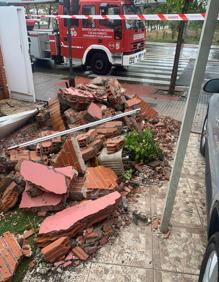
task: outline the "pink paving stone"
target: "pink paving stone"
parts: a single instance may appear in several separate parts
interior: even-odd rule
[[[36,185],[41,189],[47,192],[51,192],[57,194],[66,194],[68,188],[66,182],[66,178],[63,174],[59,173],[54,170],[53,169],[41,164],[30,161],[23,161],[21,165],[20,173],[26,181],[28,181]]]
[[[62,201],[63,200],[63,196],[62,195],[58,195],[53,193],[49,193],[45,192],[39,196],[35,197],[30,197],[28,193],[27,192],[29,188],[29,184],[27,182],[26,184],[25,191],[23,192],[21,201],[19,207],[20,208],[28,209],[29,208],[35,208],[51,206],[55,206],[59,205]]]
[[[69,229],[84,218],[95,216],[99,212],[107,208],[107,207],[115,205],[121,198],[121,194],[116,191],[98,199],[93,201],[91,200],[86,201],[74,206],[65,209],[53,215],[48,217],[44,220],[40,226],[39,235],[46,234],[52,232],[59,232],[64,231]]]

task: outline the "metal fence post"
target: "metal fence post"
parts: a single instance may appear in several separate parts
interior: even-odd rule
[[[187,147],[194,117],[197,104],[200,93],[206,67],[216,24],[217,19],[219,11],[219,7],[218,0],[209,0],[208,5],[205,22],[204,23],[200,40],[198,54],[190,85],[186,106],[180,134],[177,146],[176,153],[172,170],[163,214],[160,228],[161,232],[167,232],[171,217],[175,198],[180,177]]]

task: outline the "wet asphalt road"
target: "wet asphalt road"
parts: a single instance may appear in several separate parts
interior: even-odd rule
[[[174,44],[165,43],[148,43],[146,50],[147,50],[145,60],[138,63],[125,69],[119,68],[113,68],[110,74],[111,76],[115,76],[121,81],[135,83],[135,82],[159,86],[168,86],[170,80],[173,64],[175,52],[175,48]],[[182,48],[178,72],[177,83],[178,86],[183,86],[187,87],[189,86],[198,50],[198,45],[186,45]],[[219,77],[219,45],[217,49],[213,46],[210,53],[205,75],[205,80],[213,78]],[[64,78],[68,78],[69,71],[67,65],[56,66],[51,62],[42,61],[37,63],[36,68],[36,72],[55,73],[63,74]],[[96,77],[89,69],[85,70],[78,66],[73,68],[76,75],[80,75],[91,78]]]

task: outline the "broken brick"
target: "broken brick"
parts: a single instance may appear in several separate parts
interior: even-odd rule
[[[65,268],[72,264],[72,261],[68,261],[64,263],[63,266]]]
[[[102,119],[103,115],[102,117],[102,110],[97,104],[93,103],[91,103],[88,108],[87,111],[87,113],[85,117],[87,118],[87,120],[92,122],[93,121],[94,121]]]
[[[86,228],[105,219],[114,211],[121,199],[121,195],[117,192],[113,192],[105,196],[93,201],[91,200],[85,201],[71,207],[69,207],[53,215],[48,217],[41,223],[39,233],[37,237],[37,244],[40,246],[44,246],[48,243],[57,239],[62,236],[68,236],[73,237]]]
[[[31,230],[24,231],[22,238],[25,239],[26,239],[32,236],[35,232],[33,229],[29,229]]]
[[[113,107],[117,110],[123,110],[124,106],[125,106],[126,100],[122,91],[121,85],[120,84],[117,79],[116,79],[111,78],[106,81],[106,85],[107,98],[112,107]]]
[[[65,130],[64,122],[63,122],[60,111],[60,106],[59,102],[57,98],[53,98],[55,99],[50,99],[48,102],[48,107],[50,115],[50,117],[52,124],[53,129],[57,131],[61,131]]]
[[[60,261],[58,261],[53,264],[55,265],[53,266],[58,267],[64,264],[66,262],[62,260]]]
[[[103,140],[98,138],[99,139],[97,139],[91,143],[90,144],[90,145],[88,146],[93,147],[94,150],[96,154],[102,149],[103,145]]]
[[[30,160],[38,162],[42,161],[46,161],[46,160],[43,156],[41,159],[40,155],[39,157],[35,151],[23,150],[10,150],[9,152],[10,160],[18,162],[26,160]]]
[[[85,178],[83,177],[77,177],[70,187],[69,192],[69,199],[74,200],[80,201],[86,198],[86,194],[87,190],[85,184]]]
[[[109,139],[105,142],[105,145],[107,149],[107,153],[110,154],[114,153],[118,151],[122,148],[124,143],[124,139],[122,137],[118,136],[119,137],[116,137]]]
[[[4,282],[8,282],[11,281],[20,260],[22,256],[22,252],[21,248],[18,243],[17,240],[13,234],[9,232],[5,232],[0,238],[0,281]]]
[[[102,237],[100,241],[100,245],[102,246],[108,243],[108,238],[109,237],[106,236]]]
[[[107,222],[103,224],[103,229],[104,233],[108,234],[109,235],[113,233],[113,230],[111,225]]]
[[[154,107],[152,107],[139,97],[138,96],[134,96],[134,97],[127,101],[127,104],[129,108],[135,109],[140,108],[141,110],[140,109],[141,114],[144,118],[149,120],[150,119],[157,117],[158,114],[157,111],[152,108]]]
[[[87,136],[88,135],[91,142],[93,142],[95,139],[97,135],[97,133],[95,129],[91,129],[87,132]]]
[[[72,137],[72,138],[67,139],[64,144],[63,147],[53,162],[54,162],[54,167],[59,167],[72,166],[76,169],[79,174],[79,175],[83,175],[85,173],[86,167],[81,153],[80,148],[76,139]]]
[[[22,247],[22,252],[25,257],[31,257],[32,256],[32,252],[31,247],[28,241],[27,240],[23,240]]]
[[[93,94],[88,91],[74,88],[72,87],[68,88],[59,90],[58,96],[62,104],[63,103],[69,105],[72,109],[82,111],[80,110],[85,110],[90,103],[93,102],[94,98]]]
[[[81,150],[81,152],[83,159],[85,162],[95,157],[96,154],[94,148],[91,146],[90,146],[86,148]]]
[[[87,169],[85,185],[88,191],[91,190],[102,189],[111,190],[115,190],[118,185],[117,181],[118,179],[117,175],[115,173],[112,169],[101,166],[97,166],[99,167],[90,167]]]
[[[80,147],[84,147],[88,145],[90,142],[90,138],[88,134],[84,133],[80,134],[76,137],[76,138]]]
[[[81,247],[77,246],[72,249],[73,254],[79,258],[80,260],[85,261],[89,258],[89,256]]]
[[[97,252],[98,248],[96,245],[94,246],[89,246],[85,248],[85,250],[88,255],[92,255]]]
[[[24,187],[17,185],[14,181],[10,183],[10,184],[5,190],[0,200],[0,210],[4,211],[5,212],[13,208],[16,204],[18,200],[19,196],[22,192]]]
[[[48,245],[41,250],[41,252],[45,260],[46,261],[52,263],[59,260],[62,257],[67,254],[71,246],[70,245],[70,241],[68,237],[61,237],[52,243]]]
[[[73,254],[71,252],[66,256],[65,261],[73,260]]]

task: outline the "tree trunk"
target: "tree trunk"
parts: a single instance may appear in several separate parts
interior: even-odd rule
[[[170,85],[168,93],[169,95],[173,95],[175,91],[177,77],[179,62],[180,57],[181,49],[183,43],[183,39],[184,29],[186,25],[186,22],[182,21],[179,24],[178,31],[178,35],[176,48],[174,60],[174,63],[171,76]],[[190,0],[185,0],[183,10],[182,8],[182,13],[187,13],[189,8]]]
[[[51,18],[49,16],[48,21],[48,30],[50,28]],[[51,3],[49,6],[49,15],[51,15],[52,7]]]

